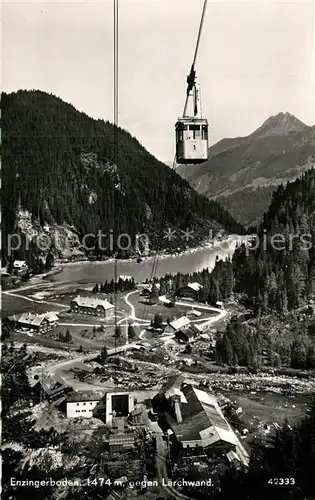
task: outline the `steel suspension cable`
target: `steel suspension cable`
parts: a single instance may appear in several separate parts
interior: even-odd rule
[[[203,8],[198,33],[195,51],[193,60],[191,68],[191,74],[194,72],[200,43],[201,36],[204,20],[207,4],[208,0],[204,0]],[[189,94],[187,93],[184,107],[183,116],[185,116],[187,109]]]
[[[114,26],[114,80],[113,84],[114,88],[114,160],[117,166],[118,164],[118,156],[119,152],[118,147],[118,0],[114,0],[113,8]],[[117,248],[114,249],[115,254],[114,267],[114,283],[113,287],[114,297],[114,340],[115,351],[117,348],[117,340],[116,333],[117,327],[118,299],[117,295],[118,291],[117,289],[118,283],[118,275]],[[116,190],[114,187],[113,198],[114,228],[117,230],[117,217],[116,210],[117,206],[116,199]],[[115,388],[116,390],[116,383]]]
[[[163,210],[160,231],[161,234],[163,227],[166,220],[166,211],[169,201],[172,190],[175,170],[176,164],[176,154],[175,154],[171,170],[169,183]],[[207,4],[208,0],[204,0],[200,23],[198,33],[194,55],[190,73],[190,75],[194,74],[194,70],[197,58],[200,42],[201,36]],[[157,248],[156,252],[153,258],[153,264],[151,273],[150,278],[151,283],[155,276],[158,264],[158,249],[162,238],[160,233],[159,244]],[[183,115],[184,117],[186,112],[188,103],[189,95],[188,88],[184,107]],[[145,307],[144,312],[142,319],[147,315],[147,307]]]

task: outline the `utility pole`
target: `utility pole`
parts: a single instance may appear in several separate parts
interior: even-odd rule
[[[126,344],[129,344],[128,333],[129,324],[128,315],[126,315]]]
[[[44,383],[44,371],[42,366],[41,375],[41,379],[40,396],[40,403],[41,403],[45,402],[45,398]]]

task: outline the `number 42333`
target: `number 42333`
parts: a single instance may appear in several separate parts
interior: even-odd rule
[[[268,480],[268,484],[275,485],[294,485],[295,483],[295,479],[291,477],[292,478],[272,478]]]

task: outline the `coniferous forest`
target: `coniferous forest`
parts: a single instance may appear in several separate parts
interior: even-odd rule
[[[232,317],[223,334],[217,341],[215,352],[217,362],[236,367],[243,366],[256,370],[266,366],[281,369],[313,370],[315,366],[315,331],[314,310],[315,288],[315,170],[310,170],[300,179],[279,188],[274,193],[270,207],[259,227],[256,236],[252,236],[250,249],[243,244],[237,248],[231,261],[217,259],[213,272],[206,269],[197,273],[166,276],[160,280],[160,294],[169,293],[171,282],[175,293],[189,282],[197,282],[203,285],[196,298],[201,302],[207,302],[214,305],[219,300],[229,299],[233,292],[244,305],[252,311],[252,318],[246,321],[239,317]]]
[[[96,234],[99,230],[106,234],[112,228],[116,234],[127,233],[133,242],[136,234],[148,233],[153,246],[166,247],[171,245],[166,239],[161,239],[161,231],[170,226],[179,230],[194,229],[194,235],[199,241],[208,236],[210,228],[215,232],[222,227],[230,232],[240,233],[243,229],[218,203],[208,200],[194,191],[189,184],[167,166],[156,159],[130,134],[106,121],[93,119],[53,95],[38,91],[20,91],[10,94],[3,93],[1,125],[2,132],[3,240],[4,258],[6,254],[7,235],[16,229],[17,208],[27,209],[41,225],[66,222],[74,227],[81,238],[88,233]],[[187,245],[196,246],[196,238],[191,238]]]
[[[74,227],[81,237],[87,233],[107,232],[111,227],[120,234],[149,233],[156,245],[167,246],[170,242],[157,236],[167,226],[179,229],[193,228],[200,239],[206,237],[210,228],[216,231],[223,227],[226,231],[240,234],[244,230],[220,205],[199,195],[181,178],[147,152],[129,133],[101,120],[94,120],[52,95],[37,91],[19,91],[2,97],[2,167],[3,249],[5,259],[7,235],[16,230],[18,208],[22,207],[31,213],[34,221],[39,221],[41,225],[66,222]],[[215,304],[219,300],[236,299],[250,314],[250,319],[235,315],[218,335],[214,355],[216,363],[234,368],[266,369],[315,370],[315,249],[315,170],[310,170],[300,179],[279,188],[273,193],[270,206],[252,239],[251,246],[242,245],[237,248],[232,259],[217,260],[214,269],[188,274],[167,275],[152,284],[152,295],[177,295],[182,287],[191,282],[199,282],[202,286],[196,297],[197,301]],[[229,468],[212,490],[194,492],[195,499],[229,500],[236,497],[242,500],[315,500],[315,402],[314,398],[301,422],[292,427],[286,424],[267,440],[267,444],[252,443],[248,470]],[[67,433],[62,433],[62,440],[54,430],[35,432],[28,407],[32,396],[26,369],[32,360],[26,355],[26,346],[14,348],[13,342],[4,346],[2,395],[5,441],[22,445],[15,450],[4,449],[4,477],[10,477],[22,459],[24,447],[35,450],[51,446],[73,459],[69,451],[74,444]],[[104,442],[103,435],[96,447],[94,435],[80,452],[84,459],[83,469],[102,463]],[[112,281],[95,286],[93,292],[110,293],[115,289],[124,292],[134,289],[134,281],[120,280],[116,288]],[[97,485],[94,489],[82,490],[75,496],[72,491],[65,498],[99,498],[107,495]],[[28,498],[32,490],[6,486],[5,498]],[[42,479],[42,470],[30,466],[17,472],[17,478],[25,479],[28,471],[35,479]],[[11,426],[10,408],[25,403],[27,420],[17,413]],[[128,329],[129,340],[136,336],[131,323]],[[53,491],[40,489],[40,496],[53,495]],[[59,468],[54,478],[64,478],[64,470]],[[103,362],[107,356],[106,345],[102,350]],[[161,318],[156,315],[154,325],[159,326]],[[69,469],[72,474],[82,470],[75,467]],[[2,341],[10,333],[4,330]],[[46,267],[52,265],[50,254]],[[121,336],[117,328],[114,336]],[[196,245],[196,239],[187,244]]]
[[[304,174],[302,178],[290,183],[285,187],[281,185],[274,194],[269,209],[265,214],[257,233],[259,240],[253,239],[252,248],[246,250],[245,245],[238,248],[233,257],[233,266],[235,281],[235,291],[246,295],[251,302],[257,314],[275,311],[284,314],[291,310],[301,307],[308,301],[314,299],[315,285],[315,171],[311,170]]]

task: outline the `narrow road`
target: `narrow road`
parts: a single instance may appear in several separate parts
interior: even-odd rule
[[[202,320],[192,320],[191,323],[200,322],[202,327],[207,326],[209,326],[214,323],[222,319],[228,315],[228,311],[224,309],[216,308],[211,306],[205,305],[200,305],[195,303],[191,303],[180,301],[176,301],[175,304],[181,306],[186,307],[191,309],[193,307],[196,309],[206,310],[218,313],[218,315],[214,317],[209,318],[208,320],[204,319],[202,324]],[[164,296],[160,296],[159,301],[166,304],[170,302],[171,301]]]
[[[135,291],[130,292],[126,295],[124,299],[126,303],[131,309],[131,313],[129,316],[129,318],[135,321],[139,321],[144,324],[150,324],[150,322],[149,320],[145,320],[141,318],[136,317],[135,314],[135,308],[133,304],[128,300],[131,295],[137,293],[139,293],[139,290],[135,290]]]
[[[164,488],[169,495],[178,500],[189,500],[189,498],[182,494],[177,491],[174,487],[166,485],[165,484],[168,480],[168,476],[166,463],[167,455],[168,451],[166,442],[163,439],[163,435],[156,435],[156,467],[159,484],[164,487]]]

